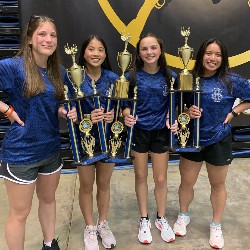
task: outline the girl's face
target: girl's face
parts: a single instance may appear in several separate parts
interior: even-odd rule
[[[89,66],[97,68],[101,66],[104,61],[106,57],[106,52],[104,47],[102,43],[96,39],[94,38],[95,39],[91,40],[85,50],[84,56],[87,66],[86,64],[87,68]]]
[[[155,64],[157,65],[158,64],[158,60],[161,54],[161,50],[160,45],[155,37],[146,37],[142,39],[139,46],[139,54],[140,58],[144,61],[144,64],[148,64],[152,65]]]
[[[32,52],[36,61],[40,61],[43,58],[47,58],[51,55],[53,54],[56,49],[57,45],[57,35],[56,30],[54,24],[53,24],[49,22],[42,22],[33,34],[31,39],[30,41],[30,45],[32,45]]]
[[[204,76],[210,76],[214,75],[217,71],[217,69],[221,67],[222,61],[221,50],[219,45],[215,43],[212,43],[208,45],[204,54],[203,58]]]

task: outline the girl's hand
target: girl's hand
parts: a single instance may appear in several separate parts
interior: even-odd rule
[[[13,122],[17,122],[19,125],[24,126],[24,122],[19,118],[18,114],[14,111],[13,112],[8,118],[12,125]]]
[[[96,109],[91,112],[91,120],[94,124],[95,123],[102,121],[104,118],[104,108],[101,107],[100,109]]]
[[[178,128],[178,124],[176,119],[175,122],[175,123],[170,126],[169,121],[169,119],[166,120],[166,125],[168,129],[170,129],[172,133],[177,134]]]
[[[73,120],[73,122],[76,122],[77,118],[77,114],[76,109],[74,106],[68,113],[66,110],[64,107],[65,106],[60,106],[58,110],[58,116],[64,118],[65,120],[68,116],[68,118]]]
[[[189,114],[191,119],[198,118],[200,118],[202,114],[203,109],[202,111],[202,109],[199,110],[197,106],[193,105],[189,108]]]
[[[125,125],[129,127],[135,126],[133,125],[136,124],[137,118],[138,118],[137,115],[135,119],[130,113],[129,115],[125,116],[124,121]]]
[[[226,118],[223,123],[224,124],[230,123],[231,121],[234,117],[232,113],[231,112],[229,113],[228,114]]]
[[[74,122],[78,121],[77,120],[77,115],[76,108],[74,107],[67,113],[67,117],[73,121]]]
[[[114,109],[113,109],[110,111],[105,113],[104,116],[104,121],[107,123],[111,123],[113,121],[114,117]]]

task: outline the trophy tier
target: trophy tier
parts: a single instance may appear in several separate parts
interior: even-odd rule
[[[95,96],[99,96],[99,94],[93,94],[89,95],[85,95],[81,97],[76,97],[63,100],[60,101],[60,104],[63,104],[72,102],[88,98],[91,98]]]
[[[77,166],[81,165],[82,166],[91,165],[91,164],[104,159],[107,158],[107,154],[105,153],[99,152],[95,152],[93,156],[93,157],[86,156],[88,155],[82,157],[80,160],[80,162],[76,162],[72,163],[73,166]]]

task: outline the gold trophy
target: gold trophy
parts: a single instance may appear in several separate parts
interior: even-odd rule
[[[118,65],[121,69],[122,70],[122,74],[116,82],[114,97],[115,98],[128,98],[129,82],[126,78],[124,74],[127,69],[130,65],[132,60],[132,56],[127,50],[128,43],[131,37],[131,36],[129,33],[126,37],[126,35],[121,35],[121,39],[125,42],[125,47],[123,52],[118,52],[117,61],[118,61]]]
[[[179,75],[179,90],[193,90],[193,77],[191,73],[187,70],[187,66],[189,61],[193,56],[193,47],[192,49],[189,45],[188,47],[187,41],[190,34],[190,26],[186,31],[183,26],[181,29],[181,35],[185,37],[185,45],[180,48],[178,48],[178,54],[184,65],[184,69]]]
[[[82,76],[82,72],[84,69],[84,67],[82,67],[76,64],[75,60],[75,56],[77,52],[77,46],[73,44],[72,48],[71,46],[70,48],[68,44],[63,48],[65,48],[65,52],[70,55],[71,55],[73,63],[73,65],[68,69],[67,70],[68,77],[74,88],[76,95],[77,98],[80,98],[84,96],[83,92],[80,90],[80,86],[83,80],[84,80]],[[70,76],[69,78],[69,74],[70,72]],[[72,81],[73,79],[73,83]]]
[[[111,132],[112,131],[114,135],[112,139],[111,139],[109,143],[110,145],[111,156],[114,157],[116,156],[117,152],[121,146],[122,142],[121,138],[119,138],[119,134],[123,131],[124,126],[123,125],[120,121],[116,121],[112,124],[111,128]]]
[[[81,140],[82,146],[84,150],[88,155],[89,157],[93,157],[94,153],[95,141],[95,139],[90,133],[91,130],[93,125],[91,120],[89,118],[86,118],[82,119],[79,125],[79,127],[80,131],[84,133],[84,138],[81,138]]]
[[[181,113],[178,117],[178,121],[181,125],[181,126],[180,130],[179,128],[177,134],[179,142],[180,142],[182,148],[186,148],[185,147],[188,141],[190,134],[189,127],[188,129],[187,125],[190,121],[190,116],[186,113]]]

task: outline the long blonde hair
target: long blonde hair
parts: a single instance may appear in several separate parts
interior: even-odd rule
[[[21,46],[17,56],[23,56],[26,74],[26,79],[25,83],[23,87],[24,95],[28,98],[32,97],[40,93],[45,93],[45,84],[41,74],[40,69],[35,62],[30,43],[30,41],[34,33],[42,22],[50,22],[55,26],[54,20],[46,16],[31,16],[30,20],[26,27],[26,30],[24,31]],[[63,82],[61,74],[60,62],[59,55],[57,47],[53,54],[48,57],[47,66],[47,73],[50,80],[54,86],[55,90],[55,95],[57,99],[63,99]]]

